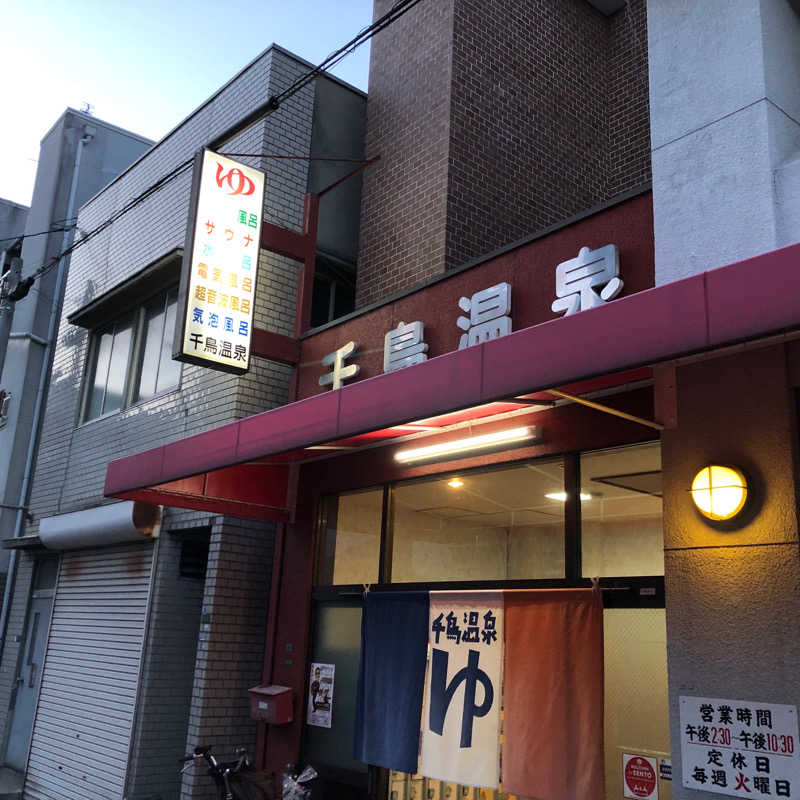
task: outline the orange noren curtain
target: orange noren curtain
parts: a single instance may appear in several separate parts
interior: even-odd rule
[[[505,592],[504,744],[502,751],[502,784],[504,792],[542,800],[596,800],[604,795],[603,615],[601,591],[583,590]]]

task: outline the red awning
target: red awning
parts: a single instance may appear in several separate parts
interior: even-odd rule
[[[219,428],[110,462],[104,487],[107,496],[264,519],[285,520],[289,515],[289,464],[320,456],[320,448],[350,448],[419,431],[434,430],[465,416],[472,419],[516,408],[513,398],[633,369],[800,327],[800,270],[797,266],[800,244],[792,246],[613,301],[601,307],[527,328],[496,340],[439,356],[416,366],[367,379],[234,422]],[[632,380],[628,374],[617,382]]]

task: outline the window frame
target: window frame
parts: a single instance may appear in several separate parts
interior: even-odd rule
[[[146,342],[146,318],[148,307],[158,296],[163,296],[163,310],[164,318],[160,341],[159,354],[163,353],[165,340],[170,343],[169,349],[171,354],[171,344],[174,330],[170,331],[167,326],[170,295],[174,292],[175,298],[176,320],[177,316],[179,297],[178,285],[173,285],[165,288],[141,302],[136,312],[138,317],[137,330],[132,349],[129,367],[130,383],[128,398],[128,404],[124,408],[150,401],[180,388],[184,363],[170,357],[178,366],[178,377],[175,386],[158,391],[158,377],[161,371],[161,359],[156,374],[155,390],[153,394],[145,398],[136,395],[141,391],[141,384]]]
[[[79,422],[81,424],[110,416],[117,413],[127,406],[127,386],[132,356],[135,348],[137,321],[135,312],[131,317],[131,343],[125,368],[125,377],[122,396],[122,403],[120,408],[101,413],[96,416],[88,417],[94,383],[97,372],[98,353],[102,336],[112,332],[111,354],[113,355],[113,343],[118,322],[132,313],[127,310],[103,326],[90,332],[89,346],[84,367],[83,390]],[[108,374],[105,380],[102,405],[104,405],[108,390]],[[109,372],[111,368],[112,360],[109,356]]]
[[[88,331],[88,340],[84,365],[81,394],[76,425],[80,426],[113,416],[135,406],[152,401],[169,393],[180,390],[183,376],[183,364],[179,366],[177,383],[146,398],[133,399],[141,384],[143,349],[145,345],[145,324],[147,307],[159,296],[163,297],[164,325],[162,329],[161,344],[171,338],[171,332],[167,330],[166,315],[170,293],[174,293],[177,301],[177,283],[172,283],[144,297],[134,305],[118,314],[111,320],[102,325]],[[115,328],[118,323],[130,315],[132,319],[132,338],[125,367],[125,374],[121,407],[89,417],[90,402],[96,374],[98,350],[102,336]],[[107,377],[104,392],[104,400],[107,392]]]
[[[345,292],[349,295],[355,296],[355,280],[356,268],[354,264],[328,253],[318,250],[316,254],[314,279],[312,289],[312,330],[326,326],[353,312],[354,306],[352,301],[345,300],[346,309],[337,311],[337,293]],[[324,314],[320,313],[321,301],[327,303],[327,309]]]
[[[564,578],[417,582],[392,582],[390,577],[392,549],[392,512],[393,492],[396,485],[447,479],[448,470],[409,479],[400,479],[358,488],[352,492],[383,489],[380,541],[379,582],[369,588],[381,591],[524,589],[588,588],[593,585],[592,579],[582,577],[582,550],[580,492],[581,486],[580,463],[582,454],[653,444],[653,440],[543,456],[539,458],[516,460],[457,470],[459,476],[507,468],[512,464],[519,465],[561,459],[564,466],[564,489],[567,495],[564,511]],[[662,574],[600,577],[598,582],[603,592],[603,608],[665,608],[665,582]],[[329,497],[350,494],[350,490],[319,495],[315,523],[312,599],[321,601],[362,595],[364,585],[317,585],[322,568],[321,531],[325,530]]]

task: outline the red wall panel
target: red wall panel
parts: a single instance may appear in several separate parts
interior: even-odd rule
[[[555,272],[558,264],[576,256],[583,245],[594,249],[612,243],[618,247],[621,276],[624,282],[622,298],[654,286],[652,196],[649,192],[637,196],[503,254],[485,261],[343,323],[302,340],[297,398],[306,397],[329,390],[318,385],[318,378],[328,370],[319,363],[324,356],[352,340],[358,344],[359,354],[348,362],[361,366],[359,381],[382,373],[384,335],[399,323],[420,320],[424,323],[429,358],[456,350],[461,332],[455,323],[461,312],[458,307],[458,299],[503,281],[511,283],[513,330],[517,330],[562,317],[550,309],[555,296]]]

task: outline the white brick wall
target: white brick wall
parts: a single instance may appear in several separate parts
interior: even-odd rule
[[[238,746],[245,746],[252,758],[256,741],[256,723],[250,719],[247,689],[261,682],[274,542],[274,525],[245,520],[218,517],[212,532],[202,612],[210,615],[210,621],[201,625],[189,722],[187,752],[197,745],[213,745],[215,756],[230,759]],[[180,800],[215,797],[213,784],[201,768],[185,773]]]
[[[180,724],[190,733],[178,749],[211,742],[222,756],[241,743],[254,750],[256,726],[247,715],[247,687],[260,683],[272,562],[273,525],[182,511],[169,511],[159,548],[139,710],[129,773],[131,799],[160,793],[165,799],[178,797],[178,782],[170,771],[181,752],[174,752]],[[110,416],[77,424],[89,333],[66,322],[66,316],[184,243],[191,176],[188,170],[73,253],[30,505],[35,519],[101,504],[108,461],[175,440],[287,402],[290,368],[261,359],[252,359],[250,373],[240,377],[184,364],[179,388]],[[308,69],[279,48],[269,49],[80,211],[78,228],[89,232],[161,177],[192,157],[193,153]],[[221,152],[302,155],[310,154],[314,89],[312,84],[283,104],[278,111],[226,144]],[[197,641],[189,629],[177,630],[178,611],[192,607],[197,586],[182,590],[173,577],[180,551],[174,530],[203,525],[212,525],[211,551],[201,605],[213,620]],[[293,334],[297,263],[262,250],[255,308],[256,326],[289,335]],[[241,160],[266,170],[265,219],[299,231],[308,174],[308,161],[245,157]],[[12,637],[21,632],[30,584],[30,560],[23,555],[9,626],[9,638],[0,668],[0,709],[6,709],[18,648]],[[172,659],[195,657],[193,643],[198,643],[190,715],[181,717],[175,698],[186,675],[171,677],[164,671]],[[199,769],[197,778],[186,774],[181,798],[210,796],[210,781]],[[25,532],[36,533],[38,521]]]
[[[191,177],[188,171],[121,218],[108,229],[73,254],[51,384],[31,505],[37,517],[79,509],[101,502],[107,461],[217,426],[224,423],[287,402],[289,371],[286,367],[254,358],[251,373],[240,378],[185,364],[179,389],[115,414],[76,426],[89,333],[66,322],[69,314],[183,243],[186,225]],[[188,160],[196,150],[305,71],[306,67],[274,48],[263,55],[109,187],[81,209],[77,226],[88,232],[176,166]],[[222,152],[307,155],[310,151],[314,91],[311,85],[282,105],[278,111],[223,146]],[[255,308],[256,326],[288,335],[293,334],[297,263],[262,250]],[[300,230],[308,167],[306,160],[241,159],[267,171],[265,218],[273,223]]]

